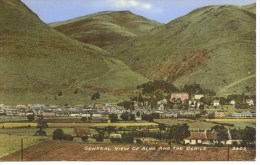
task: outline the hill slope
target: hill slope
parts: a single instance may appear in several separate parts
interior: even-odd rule
[[[44,23],[22,3],[18,0],[1,1],[0,2],[0,95],[0,103],[24,103],[53,102],[58,103],[63,101],[69,103],[75,101],[82,102],[88,100],[90,96],[86,95],[97,91],[110,92],[119,89],[126,89],[135,88],[136,85],[147,81],[147,79],[131,70],[122,62],[112,58],[107,58],[108,54],[103,50],[94,46],[81,43],[73,40],[54,30]],[[60,91],[64,92],[61,97],[56,97],[57,100],[54,100],[54,96]]]
[[[160,26],[160,24],[154,21],[149,20],[141,16],[136,15],[128,11],[119,11],[117,12],[103,12],[82,17],[77,18],[70,20],[51,24],[50,26],[54,27],[57,30],[69,36],[82,42],[87,43],[93,44],[101,47],[111,45],[134,38],[148,32],[155,27]]]
[[[104,47],[118,58],[122,60],[134,70],[152,79],[165,79],[173,82],[178,86],[186,84],[198,83],[207,88],[215,90],[220,95],[224,95],[232,93],[255,93],[255,76],[251,75],[255,75],[256,43],[256,15],[237,6],[225,5],[227,6],[210,6],[201,8],[193,11],[187,15],[179,18],[163,26],[155,28],[148,34],[139,38],[109,47]],[[249,76],[252,76],[244,81],[239,81]],[[229,85],[231,86],[225,90],[220,90]],[[237,84],[233,86],[230,84]]]

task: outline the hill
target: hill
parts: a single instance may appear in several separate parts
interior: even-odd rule
[[[105,47],[105,49],[109,51],[117,58],[122,60],[134,70],[151,79],[162,79],[170,81],[179,87],[183,85],[197,83],[206,88],[215,90],[218,95],[225,95],[235,93],[240,93],[244,92],[248,94],[255,94],[255,88],[256,46],[256,35],[255,31],[256,27],[256,15],[248,11],[239,6],[225,5],[223,6],[208,6],[195,10],[184,16],[174,20],[165,25],[154,28],[150,33],[137,39],[133,39],[117,45]]]
[[[253,13],[256,14],[256,3],[253,4],[244,6],[241,7],[241,8],[248,11]]]
[[[158,22],[152,21],[141,16],[133,14],[129,11],[118,11],[114,12],[103,12],[95,14],[85,16],[66,21],[50,24],[50,26],[64,34],[85,43],[89,43],[101,47],[116,44],[139,36],[150,31],[151,29],[160,25]]]
[[[122,94],[117,92],[135,88],[137,84],[148,81],[147,79],[133,71],[121,61],[109,57],[107,52],[95,46],[86,44],[73,40],[51,28],[45,24],[29,9],[19,0],[10,0],[6,1],[0,1],[0,93],[0,103],[12,104],[27,103],[83,103],[89,100],[92,92],[106,92],[103,96],[105,100],[107,95]],[[111,100],[113,97],[109,97]]]

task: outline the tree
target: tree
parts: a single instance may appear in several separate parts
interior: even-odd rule
[[[45,132],[41,127],[40,129],[35,132],[35,136],[47,136],[46,130]]]
[[[27,116],[28,121],[31,122],[33,121],[35,117],[34,114],[31,114]]]
[[[208,115],[209,120],[210,119],[214,119],[215,117],[215,113],[211,113],[209,114]]]
[[[135,121],[136,119],[136,118],[134,114],[130,114],[130,119],[131,121]]]
[[[218,136],[219,140],[224,140],[225,141],[229,139],[227,131],[227,129],[223,128],[225,129],[220,129],[218,132]]]
[[[62,94],[63,94],[61,90],[58,91],[58,96],[62,96]]]
[[[246,126],[246,127],[243,132],[242,136],[242,140],[246,142],[247,144],[254,143],[256,140],[256,130],[255,128]]]
[[[69,141],[73,141],[73,136],[68,134],[64,134],[63,136],[63,140]]]
[[[100,94],[101,93],[97,92],[91,96],[91,100],[95,100],[100,99]]]
[[[185,123],[185,124],[176,125],[170,126],[171,127],[167,130],[166,134],[166,138],[169,140],[171,140],[171,139],[175,142],[180,144],[183,140],[184,139],[190,136],[189,126]]]
[[[109,118],[111,122],[112,123],[113,123],[117,122],[118,118],[118,115],[113,113],[111,114],[109,114]]]
[[[74,94],[78,94],[79,90],[77,87],[74,91]]]
[[[121,116],[120,116],[123,121],[128,121],[130,116],[128,112],[124,112],[124,114],[123,112]]]
[[[103,129],[107,132],[109,133],[107,134],[113,133],[111,132],[116,132],[116,127],[112,126],[108,126]]]
[[[132,101],[123,101],[125,102],[121,102],[116,105],[124,107],[124,109],[129,110],[129,109],[132,110],[134,109],[134,102]]]
[[[99,132],[94,138],[95,138],[97,142],[103,142],[104,138],[104,132],[100,131]]]
[[[161,131],[165,131],[166,129],[166,125],[164,124],[159,124],[158,127],[160,131],[161,133]]]
[[[43,129],[48,127],[48,125],[46,121],[41,120],[39,121],[38,122],[37,128],[42,128]]]
[[[87,118],[86,117],[82,117],[81,120],[81,121],[85,123],[87,120]]]
[[[88,136],[81,136],[81,140],[84,142],[87,142],[88,140]]]
[[[62,140],[64,135],[64,133],[62,129],[56,129],[53,133],[53,140]]]
[[[140,114],[142,113],[138,112],[137,111],[136,116],[140,117],[142,115]]]

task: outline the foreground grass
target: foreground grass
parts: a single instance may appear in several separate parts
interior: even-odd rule
[[[23,139],[24,148],[27,148],[29,146],[33,146],[31,145],[37,144],[49,138],[44,137],[30,136],[26,135],[28,136],[9,135],[5,134],[0,134],[1,143],[0,144],[0,158],[15,152],[20,150],[20,147],[21,139]]]

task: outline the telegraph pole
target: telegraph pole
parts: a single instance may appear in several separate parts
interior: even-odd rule
[[[230,156],[229,145],[228,145],[227,149],[228,147],[228,162],[230,160]]]
[[[23,160],[23,139],[21,139],[21,157],[20,158],[22,162]]]

